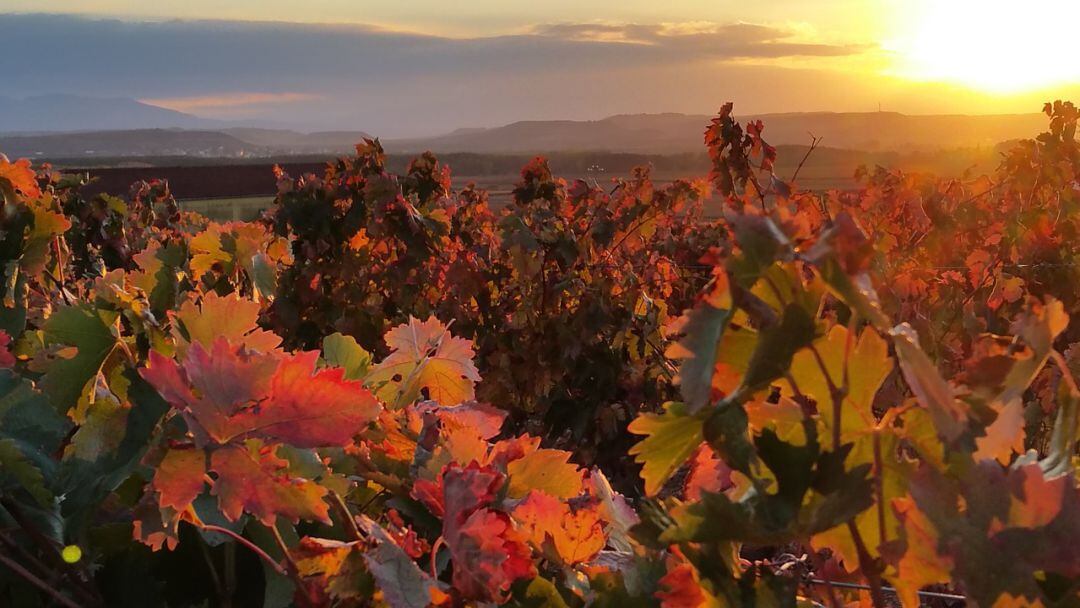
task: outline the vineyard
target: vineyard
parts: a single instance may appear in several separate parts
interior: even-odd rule
[[[275,204],[254,222],[216,223],[179,208],[165,181],[143,181],[116,195],[92,192],[79,176],[0,157],[0,559],[0,606],[555,606],[700,608],[746,606],[1080,606],[1080,386],[1080,253],[1080,155],[1073,104],[1046,104],[1048,131],[1012,146],[992,175],[947,179],[874,167],[859,172],[857,189],[816,193],[773,171],[777,154],[761,122],[739,123],[728,103],[705,129],[709,176],[655,186],[646,167],[608,184],[558,179],[540,157],[523,167],[509,207],[494,209],[481,188],[453,186],[450,169],[428,152],[393,174],[378,140],[367,140],[320,172],[290,175],[278,167]],[[702,210],[709,194],[723,205],[722,218]]]

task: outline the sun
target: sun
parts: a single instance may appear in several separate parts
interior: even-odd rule
[[[898,56],[900,74],[915,80],[952,82],[991,92],[1015,93],[1063,83],[1080,81],[1080,64],[1075,53],[1077,34],[1076,24],[1080,21],[1080,0],[924,0],[912,4],[911,27],[888,45]]]

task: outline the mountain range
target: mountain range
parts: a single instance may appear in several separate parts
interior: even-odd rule
[[[22,99],[0,98],[0,151],[12,156],[49,158],[168,156],[228,157],[346,153],[367,134],[359,130],[305,133],[300,131],[208,119],[130,99],[101,99],[69,95],[50,95]],[[490,154],[522,154],[596,151],[653,154],[702,153],[702,134],[711,116],[666,113],[618,115],[591,121],[556,120],[516,122],[499,127],[459,129],[448,134],[422,138],[383,140],[388,152],[413,153],[424,151]],[[993,115],[907,115],[890,112],[854,113],[815,112],[739,116],[740,121],[760,120],[765,124],[764,139],[775,145],[805,145],[818,136],[827,147],[853,150],[906,152],[972,148],[990,148],[1004,141],[1032,137],[1044,129],[1046,118],[1039,114]]]
[[[741,122],[761,120],[765,126],[763,137],[773,145],[808,145],[814,136],[821,138],[823,144],[834,148],[904,152],[956,148],[991,147],[1004,141],[1032,137],[1046,127],[1046,117],[1040,114],[1000,115],[908,115],[890,112],[856,113],[817,112],[768,114],[738,117]],[[523,121],[496,128],[461,130],[444,136],[387,142],[387,148],[397,152],[414,152],[429,150],[437,152],[528,153],[549,151],[596,150],[638,153],[669,154],[702,151],[702,133],[712,116],[667,113],[620,115],[594,121]]]
[[[52,94],[22,98],[0,97],[0,133],[36,133],[78,131],[147,129],[159,128],[212,129],[225,126],[224,122],[200,117],[127,98],[102,98],[63,94]]]

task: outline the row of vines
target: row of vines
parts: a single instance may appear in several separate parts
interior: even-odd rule
[[[276,204],[256,222],[218,224],[181,210],[163,182],[139,183],[123,196],[83,196],[80,177],[0,159],[0,604],[11,606],[619,606],[1054,606],[1080,606],[1080,493],[1076,447],[1080,424],[1080,307],[1080,150],[1075,139],[1077,109],[1059,101],[1046,107],[1049,131],[1012,147],[994,175],[946,179],[874,168],[862,172],[859,190],[815,194],[772,172],[776,155],[760,122],[740,125],[727,104],[704,132],[713,170],[707,178],[654,187],[645,168],[609,185],[557,179],[540,158],[523,168],[509,208],[492,211],[482,189],[453,187],[449,168],[427,153],[393,175],[376,139],[315,175],[278,175]]]

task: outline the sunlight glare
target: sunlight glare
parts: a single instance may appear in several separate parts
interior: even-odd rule
[[[1017,92],[1060,83],[1080,80],[1080,63],[1071,49],[1075,44],[1077,23],[1080,19],[1080,0],[1048,0],[1032,3],[1020,3],[1013,0],[923,0],[910,32],[889,44],[900,56],[901,74],[914,80],[954,82],[989,91],[1005,93]]]

